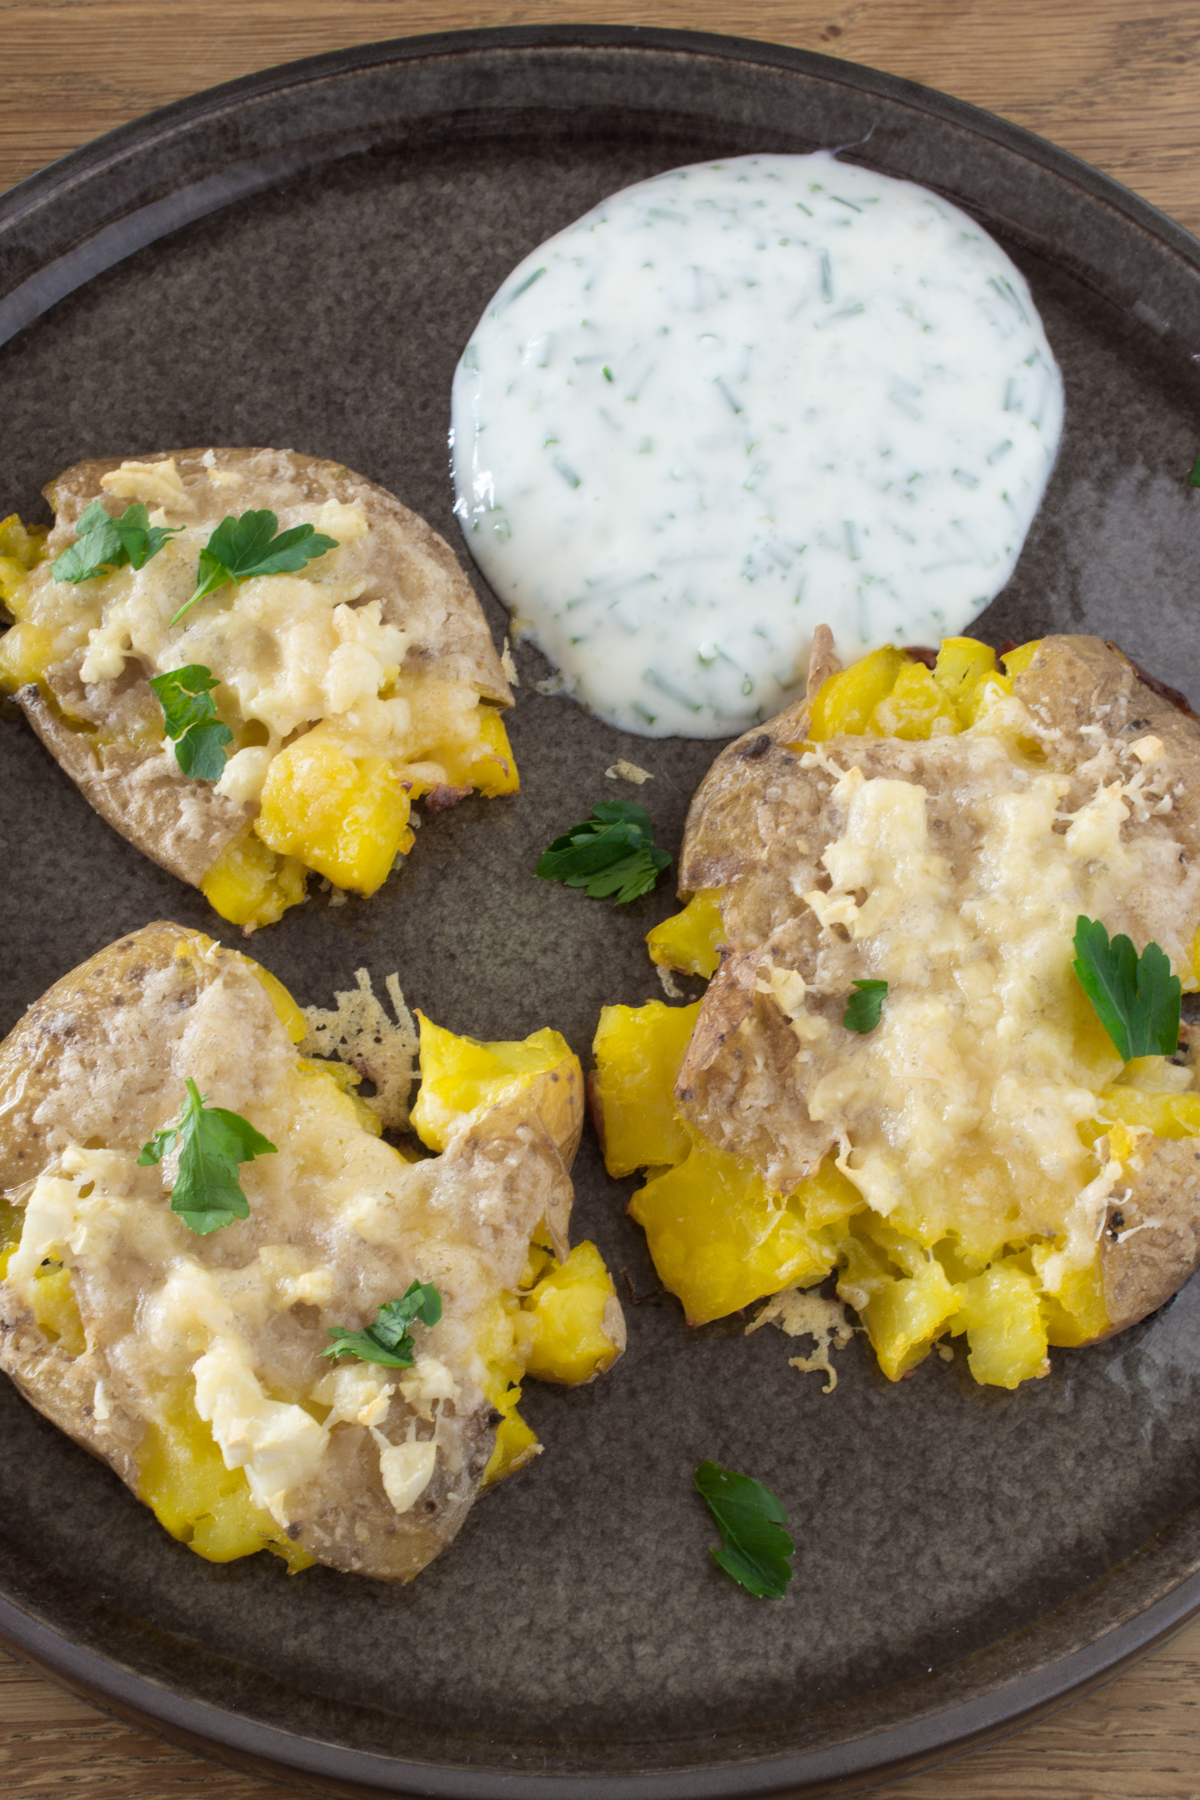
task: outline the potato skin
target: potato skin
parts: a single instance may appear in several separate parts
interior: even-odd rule
[[[1110,1206],[1101,1244],[1101,1269],[1108,1330],[1102,1336],[1111,1336],[1142,1320],[1167,1302],[1200,1266],[1200,1138],[1168,1139],[1152,1139],[1124,1197]]]
[[[769,852],[778,855],[779,841],[802,830],[815,816],[815,804],[803,783],[796,780],[799,753],[786,747],[804,742],[811,714],[811,696],[807,696],[778,715],[742,735],[721,752],[702,781],[689,806],[679,864],[679,892],[683,899],[704,888],[727,887],[755,868]]]
[[[1095,637],[1058,636],[1044,638],[1029,665],[1014,681],[1014,694],[1043,722],[1061,733],[1051,764],[1072,772],[1094,755],[1096,739],[1090,729],[1101,723],[1107,736],[1131,742],[1152,734],[1163,743],[1163,758],[1155,765],[1172,794],[1171,825],[1190,856],[1200,853],[1200,721],[1142,682],[1134,665],[1117,646]]]
[[[175,779],[157,751],[121,744],[107,744],[99,754],[90,732],[70,723],[87,711],[86,691],[78,678],[78,657],[50,673],[45,691],[34,684],[18,690],[15,697],[36,735],[104,821],[153,861],[186,883],[197,887],[212,864],[250,822],[257,809],[217,793],[211,784]],[[152,697],[144,677],[139,685]]]
[[[808,956],[793,896],[815,886],[828,839],[815,786],[798,766],[817,685],[832,669],[817,658],[807,697],[733,742],[718,756],[692,799],[680,861],[681,898],[707,887],[723,888],[721,908],[730,941],[707,995],[675,1090],[682,1110],[714,1141],[767,1167],[767,1154],[748,1133],[747,1083],[781,1079],[781,1060],[792,1055],[771,1003],[754,992],[753,967],[764,944],[783,947],[785,933],[796,934],[786,960],[808,974]],[[1118,647],[1095,637],[1056,635],[1043,639],[1028,666],[1014,681],[1013,692],[1056,737],[1048,754],[1049,765],[1071,775],[1097,753],[1097,724],[1107,738],[1127,745],[1149,736],[1161,739],[1163,755],[1154,763],[1158,784],[1171,794],[1170,826],[1187,862],[1200,854],[1200,720],[1142,681],[1135,666]],[[1111,1201],[1100,1248],[1108,1337],[1160,1308],[1200,1266],[1200,1139],[1152,1139],[1120,1198]],[[833,1140],[810,1120],[795,1117],[772,1153],[779,1186],[803,1177]],[[827,749],[852,745],[866,773],[889,772],[891,740],[833,739]],[[898,747],[919,773],[923,744]]]
[[[140,459],[150,463],[172,458],[195,507],[187,522],[215,528],[230,509],[318,506],[330,499],[361,506],[377,538],[365,599],[380,598],[385,621],[401,626],[411,637],[403,671],[465,682],[496,706],[510,707],[513,699],[476,596],[449,546],[428,524],[383,488],[336,463],[285,450],[250,447],[160,451]],[[161,730],[161,711],[144,674],[127,669],[122,680],[85,687],[79,678],[82,652],[51,669],[44,686],[28,685],[14,696],[35,732],[101,817],[152,861],[194,886],[257,812],[256,806],[237,803],[200,781],[178,779],[165,765],[159,748],[110,741],[140,717],[151,721],[153,738]],[[120,467],[123,458],[83,461],[66,470],[44,489],[57,517],[48,545],[53,556],[65,550],[87,505],[105,494],[100,477]],[[241,477],[240,485],[223,492],[208,479],[211,471]]]
[[[63,1056],[69,1045],[86,1045],[88,1057],[99,1060],[110,1037],[109,1023],[115,1010],[137,1006],[141,985],[151,969],[172,971],[176,977],[169,1002],[182,1009],[193,1004],[199,987],[194,962],[175,957],[175,946],[188,935],[185,928],[161,920],[115,941],[60,979],[27,1009],[0,1047],[0,1191],[13,1190],[35,1180],[50,1165],[67,1141],[57,1101],[63,1090]],[[86,1115],[74,1118],[84,1138],[95,1134],[98,1123],[112,1122],[106,1113],[102,1120]],[[162,1053],[153,1033],[147,1052],[150,1058]],[[143,1078],[152,1082],[153,1068]]]

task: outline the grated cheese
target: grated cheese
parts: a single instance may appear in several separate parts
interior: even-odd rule
[[[1097,1092],[1120,1072],[1120,1059],[1097,1026],[1072,969],[1072,935],[1080,913],[1163,945],[1177,970],[1191,974],[1190,946],[1138,907],[1155,908],[1157,894],[1177,920],[1200,911],[1200,871],[1180,863],[1177,844],[1167,835],[1121,833],[1144,800],[1145,767],[1123,780],[1116,752],[1098,729],[1095,756],[1074,779],[1052,772],[1017,748],[1038,738],[1037,722],[1018,700],[999,698],[981,726],[957,738],[921,745],[919,756],[955,766],[951,812],[939,813],[919,780],[837,766],[824,747],[802,759],[834,782],[829,799],[839,830],[819,859],[830,882],[803,895],[823,929],[809,980],[764,956],[755,986],[773,999],[804,1044],[820,1043],[805,1099],[811,1119],[833,1125],[842,1147],[837,1163],[875,1211],[928,1244],[950,1228],[989,1252],[997,1216],[1009,1222],[1012,1239],[1058,1239],[1041,1272],[1046,1291],[1056,1292],[1067,1272],[1087,1266],[1122,1164],[1112,1157],[1099,1172],[1077,1126],[1097,1116]],[[866,1035],[839,1031],[821,998],[848,992],[850,977],[882,978],[889,984],[879,1025]]]
[[[813,1337],[815,1348],[812,1356],[789,1358],[789,1366],[801,1372],[823,1372],[829,1375],[822,1392],[829,1394],[837,1386],[837,1374],[829,1359],[830,1348],[840,1349],[850,1342],[856,1328],[847,1321],[844,1308],[839,1301],[798,1289],[788,1289],[771,1297],[743,1334],[748,1335],[767,1324],[774,1324],[789,1337],[807,1335]]]
[[[376,1085],[376,1095],[362,1098],[377,1114],[385,1128],[401,1129],[407,1126],[414,1060],[418,1051],[418,1033],[404,1001],[396,972],[387,976],[385,984],[395,1015],[394,1023],[374,995],[368,970],[361,968],[356,971],[356,990],[336,992],[334,1009],[304,1008],[309,1030],[300,1048],[304,1055],[338,1059],[353,1066]]]

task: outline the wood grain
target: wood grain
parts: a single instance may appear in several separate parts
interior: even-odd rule
[[[954,94],[1036,131],[1118,178],[1200,234],[1200,185],[1194,177],[1200,115],[1200,7],[1195,0],[959,0],[660,0],[649,6],[625,0],[465,0],[123,0],[0,0],[0,46],[4,79],[0,109],[0,190],[89,139],[168,101],[252,71],[349,44],[472,26],[585,21],[707,29],[801,46],[876,67]]]
[[[1169,1646],[1094,1695],[1015,1736],[937,1770],[870,1790],[874,1800],[1199,1800],[1200,1783],[1200,1624],[1198,1620]],[[75,1800],[279,1800],[280,1786],[216,1766],[108,1718],[0,1652],[0,1791],[7,1800],[42,1800],[62,1792]]]
[[[0,191],[99,134],[177,98],[264,67],[346,45],[448,29],[575,20],[707,29],[795,45],[864,63],[951,93],[1040,133],[1120,180],[1200,234],[1200,0],[787,0],[662,0],[647,6],[620,0],[473,0],[34,0],[0,0]],[[872,1791],[886,1800],[1200,1800],[1200,1621],[1139,1668],[1048,1721],[953,1765]],[[221,1769],[109,1719],[0,1652],[0,1791],[6,1800],[231,1800],[270,1800],[279,1787]]]

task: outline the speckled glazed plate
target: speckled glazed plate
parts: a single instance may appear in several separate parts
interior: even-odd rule
[[[743,1339],[740,1320],[688,1333],[672,1301],[629,1306],[630,1349],[611,1377],[583,1391],[532,1387],[527,1408],[547,1454],[476,1508],[453,1548],[404,1591],[315,1569],[294,1580],[268,1555],[217,1568],[172,1541],[112,1477],[0,1384],[0,1633],[76,1689],[181,1740],[322,1792],[614,1800],[829,1793],[960,1752],[1113,1673],[1200,1607],[1200,1282],[1153,1319],[1099,1348],[1055,1352],[1052,1375],[1011,1394],[975,1387],[960,1356],[890,1386],[857,1341],[841,1354],[836,1393],[787,1367],[788,1342],[771,1330]],[[939,188],[983,219],[1027,273],[1067,382],[1063,453],[1014,579],[977,628],[995,643],[1063,629],[1101,632],[1200,702],[1200,512],[1186,486],[1200,417],[1200,245],[1127,192],[1016,128],[898,80],[798,52],[716,37],[575,27],[479,33],[365,47],[255,77],[167,109],[70,157],[0,200],[0,509],[44,518],[40,486],[75,459],[205,442],[281,444],[345,462],[392,489],[457,544],[446,448],[452,368],[485,302],[516,260],[612,190],[662,169],[715,155],[853,144],[847,155]],[[659,996],[641,938],[673,905],[665,890],[619,912],[533,878],[537,851],[600,796],[605,768],[624,754],[654,770],[646,798],[662,842],[676,849],[688,798],[716,745],[623,738],[532,685],[547,671],[528,651],[512,731],[525,785],[518,801],[471,801],[424,824],[418,851],[369,905],[311,903],[255,938],[254,952],[305,1001],[322,1001],[363,963],[449,1027],[488,1038],[558,1025],[586,1060],[600,1005]],[[208,906],[113,836],[12,713],[0,720],[0,850],[5,858],[0,1031],[58,975],[120,934],[160,916],[213,932]],[[710,1564],[713,1533],[689,1479],[705,1456],[754,1472],[785,1501],[797,1541],[796,1580],[780,1605],[749,1599]],[[578,1224],[641,1296],[656,1285],[625,1199],[586,1141],[577,1168]],[[497,634],[504,615],[478,584]]]

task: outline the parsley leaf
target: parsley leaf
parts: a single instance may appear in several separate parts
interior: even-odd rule
[[[357,1333],[338,1326],[327,1330],[327,1335],[336,1341],[320,1354],[331,1357],[350,1354],[364,1361],[400,1368],[413,1366],[415,1346],[409,1328],[417,1319],[428,1328],[437,1324],[442,1314],[442,1300],[436,1286],[413,1281],[402,1298],[386,1302],[379,1308],[374,1323]]]
[[[143,1148],[137,1162],[142,1166],[157,1164],[177,1147],[179,1152],[177,1177],[171,1196],[171,1210],[179,1214],[193,1231],[203,1236],[249,1215],[249,1207],[237,1175],[237,1164],[267,1153],[275,1153],[275,1147],[239,1114],[207,1105],[190,1076],[186,1080],[187,1094],[178,1123],[157,1133]]]
[[[854,980],[852,986],[860,991],[850,996],[842,1021],[844,1027],[865,1035],[880,1023],[883,1000],[889,990],[887,980]]]
[[[584,887],[590,898],[615,896],[618,904],[626,903],[654,888],[659,873],[671,864],[671,855],[653,844],[653,828],[645,808],[631,802],[617,801],[594,805],[590,819],[571,828],[569,832],[553,840],[536,865],[536,876],[562,882],[569,887]]]
[[[226,760],[223,747],[233,741],[233,732],[218,719],[210,691],[220,684],[205,665],[190,664],[150,679],[149,684],[159,700],[163,710],[166,735],[175,742],[177,763],[186,775],[207,782],[218,782],[224,770]]]
[[[1130,939],[1121,933],[1110,941],[1104,924],[1079,915],[1073,940],[1077,955],[1073,967],[1098,1017],[1125,1062],[1146,1055],[1175,1055],[1179,1039],[1181,982],[1170,970],[1169,960],[1160,946],[1150,941],[1139,958]]]
[[[718,1565],[756,1597],[781,1599],[794,1572],[787,1561],[795,1546],[784,1528],[788,1517],[779,1502],[760,1482],[706,1460],[696,1470],[694,1480],[697,1489],[707,1503],[722,1534],[722,1549],[709,1551]]]
[[[317,532],[311,523],[296,526],[276,535],[278,520],[273,511],[249,511],[236,518],[228,514],[213,532],[199,556],[198,584],[194,593],[170,621],[173,627],[195,603],[231,581],[240,583],[257,576],[299,572],[310,561],[339,546],[337,540]]]
[[[1190,473],[1189,480],[1189,485],[1193,487],[1200,487],[1200,455],[1198,455]]]
[[[95,500],[85,509],[77,524],[78,539],[50,565],[54,581],[77,583],[91,579],[128,564],[139,570],[160,550],[169,537],[184,528],[150,527],[147,507],[141,503],[131,504],[119,518],[112,518],[101,501]]]

